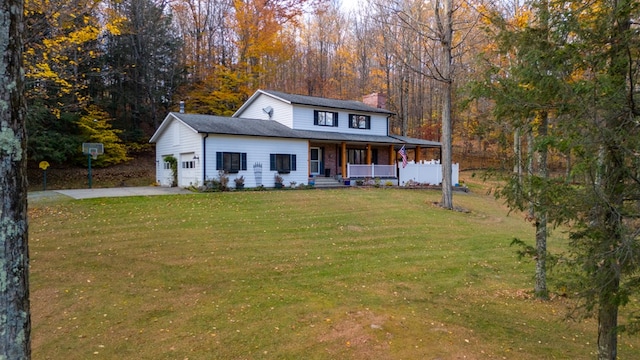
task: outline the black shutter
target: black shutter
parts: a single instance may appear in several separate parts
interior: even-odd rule
[[[332,126],[337,127],[338,127],[338,113],[333,113],[333,117],[334,119],[333,123],[334,125]]]
[[[276,171],[276,154],[270,154],[270,171]]]
[[[296,154],[292,154],[291,157],[290,162],[291,160],[291,171],[296,171]]]
[[[223,153],[221,152],[216,152],[216,170],[223,170]]]
[[[247,170],[247,154],[245,153],[241,153],[241,170]]]
[[[316,111],[318,110],[314,111],[314,125],[318,125],[318,111]]]

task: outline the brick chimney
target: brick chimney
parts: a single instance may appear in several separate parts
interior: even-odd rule
[[[384,109],[386,108],[386,95],[382,93],[376,93],[378,92],[363,96],[363,100],[362,102],[369,106],[377,108]]]

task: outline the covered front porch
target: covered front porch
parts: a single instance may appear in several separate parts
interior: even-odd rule
[[[390,136],[386,136],[383,142],[365,142],[345,141],[337,142],[309,141],[309,177],[331,177],[338,180],[375,178],[388,179],[398,179],[397,163],[403,161],[398,152],[404,145],[408,159],[417,162],[427,159],[440,159],[441,151],[440,143],[419,139]]]

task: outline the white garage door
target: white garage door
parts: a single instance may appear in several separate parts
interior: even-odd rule
[[[194,153],[188,153],[180,155],[180,163],[178,164],[178,168],[179,186],[184,187],[197,184],[196,173],[196,163],[197,159],[194,159]]]

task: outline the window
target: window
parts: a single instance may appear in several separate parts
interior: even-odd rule
[[[358,149],[348,148],[347,151],[347,162],[350,164],[367,164],[366,159],[366,149]],[[378,149],[373,148],[375,149],[371,149],[371,163],[378,164]],[[340,151],[339,160],[339,165],[342,166],[341,159],[341,153]]]
[[[241,170],[247,170],[247,158],[246,153],[226,152],[216,152],[216,170],[222,170],[226,173],[237,173]]]
[[[347,152],[347,162],[350,164],[366,164],[366,150],[364,149],[348,149]]]
[[[181,167],[184,169],[194,169],[195,167],[195,161],[191,160],[192,161],[182,161],[181,163]]]
[[[170,170],[171,168],[171,164],[169,162],[165,161],[163,163],[163,169],[166,170]]]
[[[349,117],[349,128],[364,129],[370,129],[370,116],[366,115],[362,115],[350,114]]]
[[[279,173],[289,173],[292,171],[296,171],[296,154],[270,154],[270,171],[276,171]]]
[[[334,112],[322,111],[315,110],[314,113],[314,125],[334,127],[338,127],[338,113]]]

